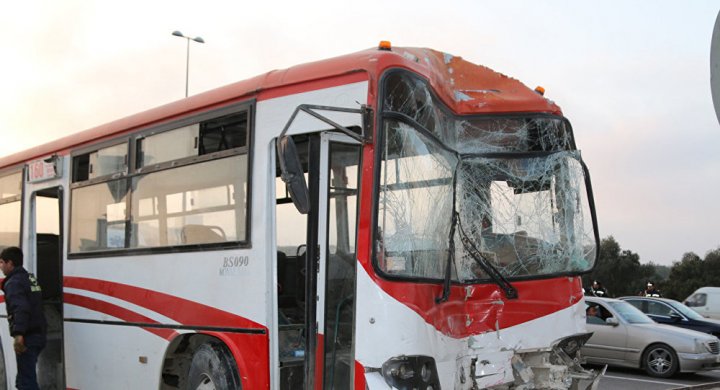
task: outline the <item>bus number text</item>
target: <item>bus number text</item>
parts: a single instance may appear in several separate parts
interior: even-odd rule
[[[235,275],[239,274],[242,267],[247,267],[249,264],[249,256],[223,256],[223,262],[222,266],[219,270],[220,276]]]

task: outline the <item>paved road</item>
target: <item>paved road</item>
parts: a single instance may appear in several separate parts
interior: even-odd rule
[[[703,385],[702,389],[720,389],[720,370],[709,371],[693,374],[681,374],[669,379],[660,379],[647,376],[643,371],[637,370],[612,368],[608,368],[607,372],[601,380],[599,384],[598,390],[660,390],[684,388]],[[714,383],[718,385],[715,386],[709,386]]]

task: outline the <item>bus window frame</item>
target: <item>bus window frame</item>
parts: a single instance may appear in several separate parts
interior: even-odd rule
[[[253,163],[254,157],[252,144],[254,140],[256,99],[252,99],[197,114],[190,113],[181,118],[157,125],[144,126],[139,130],[132,132],[125,132],[120,136],[75,149],[70,153],[71,161],[71,171],[74,165],[72,158],[124,142],[128,142],[128,158],[126,172],[116,173],[79,182],[71,182],[68,211],[68,243],[72,240],[73,211],[72,206],[73,190],[113,180],[125,180],[131,188],[133,178],[161,171],[239,155],[247,155],[245,218],[245,239],[215,243],[190,244],[135,248],[127,247],[115,249],[103,249],[79,252],[74,252],[68,247],[66,256],[69,260],[154,254],[178,253],[226,249],[247,249],[252,247],[251,239]],[[148,136],[170,131],[186,126],[238,113],[247,112],[247,133],[246,146],[184,158],[138,168],[137,163],[137,148],[139,140]],[[129,188],[126,208],[128,215],[126,221],[126,246],[130,235],[132,190]],[[74,176],[74,172],[70,173],[70,182]]]

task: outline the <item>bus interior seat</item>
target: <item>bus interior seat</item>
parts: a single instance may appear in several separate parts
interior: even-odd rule
[[[184,244],[197,244],[227,242],[226,236],[222,228],[218,226],[213,226],[194,224],[188,224],[183,227],[181,231],[181,242]]]
[[[301,305],[304,300],[304,276],[301,272],[304,256],[297,257],[293,256],[287,256],[283,251],[277,251],[278,278],[278,305],[280,310],[290,323],[303,323],[304,309]]]

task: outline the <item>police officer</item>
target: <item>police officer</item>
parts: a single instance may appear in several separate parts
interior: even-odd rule
[[[23,253],[19,247],[7,247],[0,254],[0,270],[4,273],[5,277],[1,287],[5,295],[5,299],[11,336],[14,338],[14,347],[18,370],[16,381],[16,387],[20,390],[34,390],[39,389],[36,372],[36,366],[39,354],[46,345],[46,321],[42,309],[42,297],[41,290],[34,275],[27,272],[23,267]]]
[[[647,288],[643,291],[641,295],[647,297],[661,297],[661,295],[660,290],[656,289],[652,281],[647,282]]]
[[[609,297],[607,289],[597,280],[594,280],[589,290],[589,295],[600,297]]]

